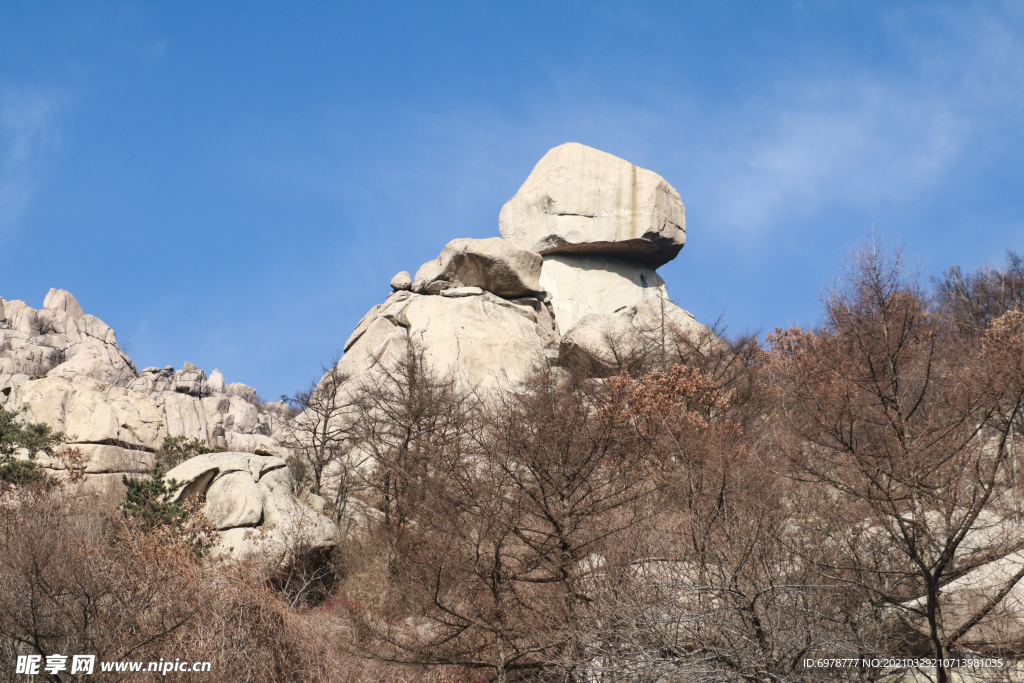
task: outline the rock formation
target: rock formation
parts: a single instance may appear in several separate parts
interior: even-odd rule
[[[336,545],[339,540],[339,528],[327,517],[302,502],[296,497],[292,480],[283,458],[236,453],[215,453],[190,459],[169,471],[165,479],[177,481],[179,485],[172,495],[171,502],[201,501],[207,518],[222,533],[213,555],[229,555],[240,558],[255,555],[277,562],[283,562],[303,553]]]
[[[575,143],[566,143],[546,153],[517,194],[502,208],[498,222],[502,238],[452,240],[436,259],[421,266],[410,284],[408,272],[399,273],[391,280],[392,294],[364,316],[347,342],[338,369],[351,378],[365,377],[379,363],[394,362],[413,343],[438,372],[453,372],[468,385],[485,389],[523,380],[541,363],[585,363],[598,374],[616,372],[622,352],[649,354],[681,341],[707,337],[705,328],[668,299],[665,283],[655,269],[677,256],[685,241],[684,207],[677,192],[661,176],[606,153]]]
[[[27,379],[33,376],[49,375],[68,378],[86,376],[117,386],[127,387],[139,374],[130,358],[119,349],[114,331],[99,319],[84,313],[75,298],[64,290],[51,289],[46,296],[42,309],[36,310],[21,301],[5,301],[0,297],[0,390],[9,386],[15,378]]]
[[[169,435],[236,452],[272,454],[279,452],[271,435],[289,415],[288,406],[278,403],[258,404],[255,390],[241,383],[226,384],[218,369],[210,375],[188,362],[177,372],[172,366],[145,368],[140,374],[130,358],[118,347],[114,331],[98,318],[84,313],[74,296],[63,290],[50,289],[42,309],[36,310],[21,301],[0,301],[0,406],[23,413],[29,422],[44,422],[69,436],[69,445],[81,452],[86,475],[77,495],[96,497],[113,503],[123,495],[122,475],[141,473],[154,467],[154,455]],[[43,458],[39,463],[59,477],[65,474],[66,462]]]
[[[422,265],[413,276],[403,271],[390,280],[392,293],[364,316],[346,343],[337,369],[355,386],[416,348],[432,367],[482,391],[523,381],[541,365],[585,364],[599,376],[619,372],[622,356],[664,353],[680,342],[707,339],[706,329],[670,300],[656,268],[675,257],[685,240],[684,208],[677,192],[658,175],[598,150],[570,143],[550,151],[499,214],[500,238],[451,240],[437,258]],[[285,557],[299,535],[307,547],[324,547],[337,542],[338,527],[297,499],[273,435],[290,415],[284,404],[260,404],[252,387],[226,381],[219,369],[208,374],[187,361],[183,367],[146,367],[140,373],[118,345],[113,330],[85,312],[69,292],[51,289],[39,311],[20,301],[0,301],[0,404],[65,432],[84,458],[86,478],[78,493],[116,500],[123,494],[122,474],[147,471],[167,437],[181,437],[232,451],[190,459],[167,474],[186,483],[175,495],[203,500],[208,517],[223,532],[221,552],[242,555],[260,550]],[[59,476],[67,465],[59,459],[45,459],[40,463]]]

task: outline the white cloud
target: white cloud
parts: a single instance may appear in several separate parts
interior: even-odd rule
[[[720,122],[711,133],[716,143],[714,166],[698,180],[696,189],[705,197],[716,228],[754,234],[776,226],[787,217],[805,216],[828,205],[865,205],[895,197],[904,202],[932,195],[951,182],[965,165],[990,163],[978,156],[994,146],[990,137],[1017,126],[1024,101],[1024,42],[1021,37],[1022,13],[994,14],[943,6],[932,12],[928,7],[889,19],[889,37],[895,47],[913,55],[897,72],[888,66],[774,84],[774,93],[729,116],[717,117]],[[914,31],[918,25],[929,25],[929,38],[923,41]]]

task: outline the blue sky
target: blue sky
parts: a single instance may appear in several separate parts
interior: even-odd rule
[[[49,287],[65,288],[115,329],[139,367],[189,362],[251,385],[268,398],[291,392],[318,376],[368,308],[386,296],[391,275],[435,257],[450,238],[497,236],[497,214],[548,148],[570,140],[594,146],[658,172],[679,190],[687,209],[687,247],[661,270],[673,299],[705,322],[723,315],[732,332],[818,322],[820,290],[842,269],[842,254],[874,228],[888,244],[900,243],[927,278],[956,263],[968,269],[1002,260],[1005,248],[1024,249],[1024,3],[821,2],[210,3],[0,2],[0,296],[39,306]]]

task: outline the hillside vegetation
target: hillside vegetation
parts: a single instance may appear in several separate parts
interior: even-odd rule
[[[905,274],[900,260],[871,243],[852,256],[850,271],[824,298],[823,322],[815,329],[774,330],[765,340],[679,339],[659,352],[621,357],[617,372],[601,379],[586,367],[540,367],[529,379],[482,398],[452,379],[435,374],[416,349],[343,404],[352,424],[344,433],[325,431],[321,449],[297,450],[289,470],[335,519],[348,523],[342,542],[329,553],[291,553],[286,563],[206,558],[213,530],[197,508],[155,519],[67,500],[62,487],[4,475],[0,543],[0,680],[26,680],[7,667],[20,654],[95,654],[104,661],[208,660],[216,677],[233,681],[724,681],[901,680],[906,671],[872,667],[808,669],[806,660],[897,656],[1002,658],[1008,667],[1024,647],[1020,580],[1024,574],[1018,453],[1024,393],[1024,278],[1015,255],[1006,267],[964,274],[955,268],[928,288]],[[53,435],[5,420],[3,454],[33,433],[54,449]],[[98,673],[89,680],[196,680],[187,674]],[[324,468],[346,489],[327,497]],[[936,681],[951,680],[948,666],[926,672]],[[300,398],[315,406],[317,386],[337,387],[323,381]],[[73,680],[65,671],[41,679]]]

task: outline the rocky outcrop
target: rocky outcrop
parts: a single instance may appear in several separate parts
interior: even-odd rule
[[[393,293],[384,304],[374,307],[360,323],[346,345],[344,354],[339,362],[339,370],[349,378],[363,378],[379,363],[392,368],[414,343],[435,369],[441,372],[452,372],[470,386],[489,387],[504,381],[522,381],[547,354],[557,356],[557,337],[550,312],[541,300],[535,297],[503,298],[477,288],[457,296],[436,296],[402,292]]]
[[[675,258],[685,243],[685,211],[678,192],[659,175],[604,152],[576,143],[566,143],[549,151],[538,163],[517,194],[500,210],[499,225],[502,236],[520,247],[545,255],[559,253],[614,254],[628,257],[655,268]]]
[[[503,238],[452,240],[435,259],[419,267],[410,287],[404,271],[391,280],[392,294],[363,317],[345,345],[338,369],[353,383],[371,380],[376,368],[392,366],[414,346],[437,372],[453,372],[465,385],[485,390],[522,381],[542,363],[583,366],[602,376],[619,370],[624,356],[669,359],[678,343],[702,343],[711,336],[691,315],[668,300],[665,284],[655,269],[675,256],[685,243],[685,211],[677,192],[659,175],[584,145],[569,143],[548,151],[519,191],[503,208],[498,221]]]
[[[540,292],[541,257],[536,253],[522,249],[501,238],[475,239],[454,239],[446,245],[437,259],[423,264],[417,271],[412,287],[413,291],[418,293],[437,294],[451,288],[478,288],[501,297],[512,297],[535,296]]]
[[[0,390],[10,386],[14,381],[47,375],[69,378],[84,376],[125,388],[140,375],[129,357],[118,348],[115,332],[99,319],[84,313],[76,299],[64,290],[51,289],[45,297],[43,308],[35,310],[22,301],[5,301],[0,297],[0,360]]]
[[[99,319],[84,313],[76,298],[64,290],[50,289],[42,309],[37,310],[20,301],[0,301],[0,405],[9,410],[24,411],[24,420],[45,423],[68,436],[68,446],[79,454],[85,478],[74,486],[74,494],[116,504],[125,492],[122,476],[143,474],[155,465],[154,453],[162,447],[166,437],[180,437],[212,447],[266,454],[280,452],[271,436],[291,414],[284,403],[259,404],[255,389],[240,383],[226,384],[219,369],[208,375],[188,361],[178,372],[171,366],[146,368],[139,374],[129,357],[118,348],[115,333]],[[58,478],[69,476],[68,462],[61,458],[40,457],[39,463]]]
[[[165,479],[178,483],[170,498],[175,502],[194,501],[203,503],[203,509],[207,517],[221,532],[220,540],[212,552],[213,556],[252,557],[277,562],[284,562],[308,552],[337,545],[340,534],[338,527],[327,517],[302,501],[295,495],[293,482],[283,459],[242,453],[226,452],[192,458],[167,473]]]
[[[159,448],[167,434],[164,417],[150,397],[85,376],[70,378],[49,376],[15,384],[5,408],[16,411],[24,409],[24,418],[30,422],[45,422],[55,429],[67,433],[70,444],[103,444],[124,446],[138,450],[153,451]]]
[[[75,437],[71,443],[117,443],[152,451],[158,449],[166,436],[196,439],[210,446],[273,450],[271,435],[288,415],[287,405],[259,403],[255,389],[241,383],[226,384],[219,368],[210,375],[188,361],[177,372],[173,366],[149,367],[138,373],[130,358],[118,348],[114,331],[96,317],[84,313],[76,298],[64,290],[50,289],[42,309],[36,310],[21,301],[0,301],[0,406],[28,408],[27,419],[44,422]],[[144,416],[148,426],[159,424],[159,437],[151,430],[138,438],[128,433],[139,423],[130,420],[116,428],[113,415],[127,406]]]

